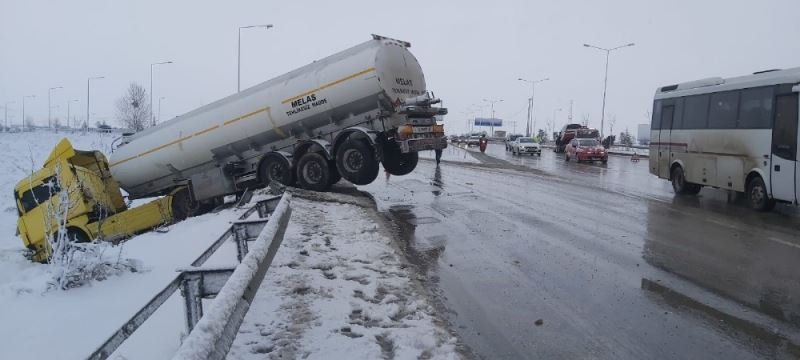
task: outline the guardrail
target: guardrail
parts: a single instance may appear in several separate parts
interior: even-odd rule
[[[182,359],[222,359],[226,355],[253,298],[282,241],[291,213],[291,193],[286,192],[281,196],[261,200],[242,215],[187,268],[178,269],[179,274],[91,354],[88,359],[106,359],[146,321],[170,297],[179,289],[184,299],[186,324],[189,333],[175,358]],[[231,237],[236,241],[239,265],[235,267],[222,267],[210,268],[201,266]],[[208,314],[203,316],[202,299],[216,298]],[[256,220],[245,220],[257,210],[260,218]],[[250,247],[247,242],[255,242]],[[187,343],[193,344],[187,349]],[[208,354],[203,356],[195,354]]]

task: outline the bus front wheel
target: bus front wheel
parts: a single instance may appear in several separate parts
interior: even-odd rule
[[[751,207],[758,211],[769,211],[773,209],[775,205],[774,199],[770,198],[767,192],[765,184],[763,180],[760,176],[755,176],[749,183],[747,189],[747,197]]]

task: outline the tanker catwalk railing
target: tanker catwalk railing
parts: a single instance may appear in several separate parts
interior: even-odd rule
[[[228,351],[238,329],[282,241],[291,213],[291,193],[287,191],[281,195],[259,201],[244,213],[187,268],[178,269],[178,275],[90,355],[87,359],[106,359],[179,289],[183,297],[188,335],[175,358],[212,359],[222,359]],[[231,237],[236,243],[239,264],[235,267],[225,267],[203,268],[203,264]],[[202,299],[215,298],[208,313],[203,317]],[[245,220],[257,211],[260,219]],[[207,355],[186,355],[191,353]]]

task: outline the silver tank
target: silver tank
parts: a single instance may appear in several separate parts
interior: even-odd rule
[[[204,106],[127,138],[110,156],[111,174],[134,197],[141,197],[164,190],[164,180],[176,174],[191,175],[192,169],[206,167],[211,163],[254,149],[268,148],[270,144],[291,138],[299,132],[328,125],[334,120],[376,109],[379,103],[388,100],[395,104],[426,93],[425,79],[418,61],[408,50],[408,43],[376,36],[371,40]],[[402,125],[402,117],[388,116],[388,121],[394,126]]]

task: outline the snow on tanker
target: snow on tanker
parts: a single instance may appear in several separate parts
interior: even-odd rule
[[[437,125],[433,116],[446,114],[446,109],[432,106],[440,101],[428,94],[422,69],[405,42],[374,35],[371,40],[187,113],[157,126],[124,138],[109,159],[111,173],[133,199],[168,193],[181,186],[185,192],[176,194],[174,204],[190,212],[200,203],[210,202],[224,195],[267,184],[273,180],[307,189],[323,191],[342,177],[357,185],[370,184],[378,175],[380,162],[391,175],[405,175],[416,167],[419,151],[446,148],[443,125]]]
[[[417,165],[418,151],[445,148],[444,128],[434,120],[447,113],[447,109],[432,106],[441,102],[428,92],[420,65],[408,50],[410,43],[373,35],[373,39],[237,93],[135,134],[125,134],[117,143],[108,161],[99,151],[76,151],[66,139],[57,145],[41,170],[20,181],[14,189],[19,214],[18,230],[34,261],[47,261],[60,240],[66,237],[69,241],[116,240],[191,216],[219,202],[224,196],[267,185],[273,181],[322,192],[343,178],[359,186],[376,180],[380,163],[389,174],[400,175],[409,174]],[[121,188],[132,199],[161,196],[147,204],[131,209],[123,202]]]

